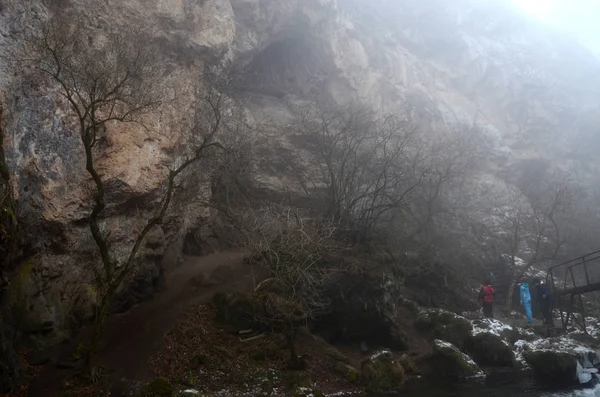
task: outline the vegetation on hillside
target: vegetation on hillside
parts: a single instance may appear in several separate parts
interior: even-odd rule
[[[258,343],[260,351],[240,353],[243,357],[269,354],[283,368],[297,370],[324,366],[301,349],[329,348],[328,343],[312,336],[307,328],[336,340],[366,343],[365,333],[373,333],[368,342],[385,341],[399,350],[408,350],[424,337],[413,334],[414,321],[423,323],[422,332],[462,346],[471,322],[448,313],[450,325],[432,326],[434,315],[417,317],[418,305],[460,309],[473,309],[478,283],[491,273],[496,284],[504,283],[506,304],[512,304],[514,285],[529,276],[531,271],[591,247],[599,227],[585,218],[588,212],[597,213],[594,192],[579,184],[573,174],[546,164],[516,164],[512,175],[503,177],[503,191],[485,191],[490,186],[473,186],[474,180],[491,155],[487,134],[472,125],[456,123],[442,133],[423,130],[409,102],[393,113],[377,112],[357,102],[342,103],[326,95],[305,98],[309,104],[288,106],[291,119],[281,143],[262,139],[241,101],[236,100],[235,81],[244,68],[202,66],[186,83],[185,101],[166,95],[168,80],[182,66],[164,56],[155,45],[153,33],[136,24],[118,32],[97,30],[73,13],[57,13],[27,39],[27,61],[40,82],[56,91],[65,105],[64,123],[78,136],[81,145],[76,150],[86,159],[80,170],[90,184],[89,213],[81,222],[87,227],[95,250],[85,265],[93,274],[92,294],[94,299],[93,332],[75,356],[85,359],[93,381],[98,381],[97,360],[105,327],[117,296],[140,268],[142,253],[153,231],[165,227],[176,200],[199,194],[196,190],[184,191],[184,182],[195,173],[206,173],[212,197],[202,205],[227,232],[228,244],[247,253],[247,260],[261,266],[267,276],[256,280],[253,291],[241,296],[222,296],[210,313],[230,320],[231,311],[236,315],[233,331],[259,338],[237,343],[230,333],[212,328],[211,332],[242,351],[241,345],[266,338],[267,344]],[[157,133],[180,136],[173,161],[164,168],[164,179],[156,191],[157,201],[145,203],[149,216],[136,231],[125,255],[116,248],[109,225],[111,185],[101,166],[104,138],[130,123],[148,130],[165,126],[153,119],[176,101],[186,102],[170,130]],[[16,201],[11,188],[11,173],[0,150],[0,295],[12,277],[16,286],[31,270],[31,258],[25,258],[18,232]],[[388,388],[403,386],[406,369],[386,352],[363,361],[328,352],[338,358],[327,364],[351,382],[358,381],[358,367],[370,376],[366,385],[375,390],[383,372]],[[171,331],[166,340],[176,352],[177,342],[221,356],[217,366],[224,371],[236,358],[196,333],[200,330],[185,323],[192,329]],[[264,145],[276,147],[280,162],[292,175],[275,174],[282,186],[295,186],[284,199],[265,188],[260,170],[273,167],[274,158],[258,156]],[[190,366],[205,366],[205,351],[169,358],[174,361],[170,369],[159,368],[160,375],[185,377]],[[12,344],[0,323],[0,352],[14,355]],[[463,354],[440,344],[450,360],[465,364]],[[198,320],[209,322],[208,309],[201,306]],[[15,374],[15,365],[0,363],[2,372]],[[0,106],[0,148],[5,134]],[[477,372],[467,365],[456,378]],[[458,328],[459,341],[443,333]],[[153,386],[168,389],[169,381],[161,380]],[[24,264],[22,273],[15,273],[16,266]],[[238,367],[236,374],[253,368]]]

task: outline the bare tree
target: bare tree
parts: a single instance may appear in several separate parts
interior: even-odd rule
[[[198,86],[194,96],[191,116],[182,122],[182,127],[189,140],[189,155],[174,165],[168,172],[162,197],[155,211],[138,234],[126,258],[120,261],[111,250],[109,238],[110,233],[103,232],[101,224],[105,208],[106,186],[102,176],[96,168],[98,154],[97,141],[109,123],[137,123],[144,126],[144,117],[162,104],[161,87],[165,71],[159,55],[149,43],[153,38],[145,35],[139,26],[133,27],[128,32],[108,33],[91,32],[84,23],[70,15],[56,15],[45,24],[40,35],[31,40],[37,56],[35,65],[41,73],[58,84],[59,92],[68,103],[71,113],[77,120],[77,129],[85,155],[85,167],[94,184],[93,205],[87,220],[100,256],[101,266],[95,277],[99,300],[95,320],[95,327],[87,356],[89,368],[94,369],[96,355],[110,308],[120,285],[134,270],[138,264],[137,255],[145,238],[152,229],[162,223],[172,201],[177,179],[187,168],[207,155],[211,148],[223,147],[215,138],[221,127],[226,97],[210,86]],[[96,43],[89,37],[101,37]]]
[[[504,244],[505,248],[501,250],[508,256],[509,274],[514,275],[510,281],[507,296],[507,305],[511,305],[515,286],[533,267],[556,259],[564,248],[570,237],[569,222],[569,215],[573,209],[572,202],[573,187],[566,175],[552,174],[535,191],[527,190],[527,183],[522,186],[522,190],[516,187],[510,189],[509,201],[498,207],[498,216],[501,232],[498,236],[498,241]],[[522,193],[527,192],[527,197]]]
[[[254,314],[257,321],[280,331],[285,335],[290,353],[290,365],[297,368],[304,365],[297,352],[295,341],[295,331],[297,326],[327,313],[330,309],[330,301],[326,298],[325,289],[342,270],[342,266],[334,260],[334,255],[339,248],[334,238],[335,229],[330,222],[317,219],[310,219],[302,215],[298,210],[289,207],[269,206],[263,208],[251,217],[247,230],[247,248],[249,253],[260,259],[270,272],[270,276],[255,287],[254,298],[258,303],[258,309]]]
[[[378,221],[391,210],[406,206],[407,197],[420,181],[411,178],[421,156],[421,148],[416,129],[405,119],[397,115],[377,115],[359,105],[339,106],[327,101],[318,101],[313,104],[296,109],[296,129],[297,139],[302,141],[311,158],[315,161],[305,165],[302,177],[306,190],[316,192],[324,206],[327,216],[347,228],[357,231],[359,238],[367,237],[373,230]]]
[[[481,159],[485,154],[485,144],[483,135],[478,129],[461,126],[447,134],[433,139],[434,142],[424,149],[415,174],[419,181],[412,193],[409,206],[398,219],[399,226],[394,224],[393,228],[402,228],[405,232],[402,236],[406,244],[416,247],[429,247],[439,245],[438,236],[452,233],[464,212],[468,210],[460,193],[464,188],[466,179],[476,171]]]

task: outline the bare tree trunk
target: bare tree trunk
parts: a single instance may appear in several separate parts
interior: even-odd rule
[[[290,353],[290,360],[289,365],[290,369],[304,369],[304,363],[302,359],[298,355],[297,350],[295,345],[294,328],[285,333],[287,346]]]
[[[506,305],[506,309],[510,311],[512,307],[514,292],[515,287],[518,281],[518,278],[514,280],[510,281],[507,293]]]
[[[101,346],[102,336],[103,338],[107,317],[108,319],[109,308],[112,301],[111,297],[104,297],[97,315],[94,325],[92,336],[90,340],[89,346],[86,359],[86,364],[87,368],[90,373],[94,370],[98,353]]]
[[[512,306],[512,304],[514,296],[514,291],[516,286],[518,282],[522,280],[527,271],[534,265],[532,264],[528,265],[526,265],[522,271],[518,274],[516,278],[512,280],[509,284],[509,289],[507,293],[507,297],[506,306],[509,311]]]

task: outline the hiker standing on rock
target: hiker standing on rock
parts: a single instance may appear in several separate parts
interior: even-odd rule
[[[545,319],[545,325],[553,327],[553,305],[552,294],[550,289],[547,284],[544,284],[537,278],[533,280],[532,286],[536,289],[538,297],[540,301],[540,307],[543,315]]]
[[[495,289],[491,285],[489,279],[486,279],[483,286],[481,287],[478,298],[478,302],[482,305],[484,317],[489,318],[493,318],[493,305],[495,293]]]
[[[520,302],[524,309],[526,317],[527,317],[528,323],[532,323],[531,297],[528,283],[524,282],[520,286]]]

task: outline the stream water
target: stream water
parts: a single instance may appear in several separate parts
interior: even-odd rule
[[[414,381],[409,383],[406,390],[398,396],[407,397],[600,397],[600,383],[594,387],[590,387],[578,389],[550,389],[541,387],[528,377],[526,378],[518,375],[513,372],[507,372],[505,373],[497,373],[488,375],[485,379],[467,382],[462,384],[432,384],[429,378],[427,381]]]

